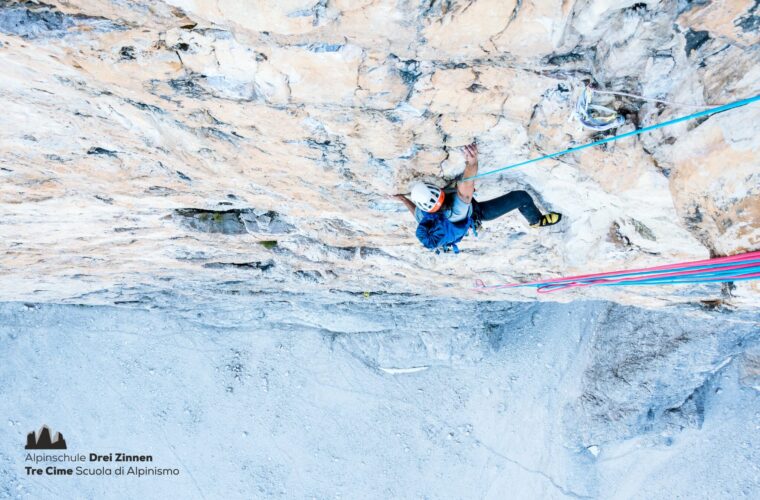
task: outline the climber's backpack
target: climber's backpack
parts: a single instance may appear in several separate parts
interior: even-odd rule
[[[471,227],[476,236],[474,220],[471,215],[460,221],[454,222],[450,221],[442,212],[435,212],[433,213],[424,213],[420,221],[416,231],[416,235],[420,242],[428,249],[434,250],[439,254],[441,250],[447,252],[452,249],[456,253],[460,253],[456,244],[466,236]]]

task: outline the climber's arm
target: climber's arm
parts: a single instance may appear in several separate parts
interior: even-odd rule
[[[466,164],[463,175],[463,178],[471,177],[477,174],[478,170],[478,154],[477,145],[474,143],[464,147],[464,153]],[[457,188],[457,194],[460,199],[467,204],[471,203],[475,188],[473,180],[458,183]]]
[[[415,217],[415,211],[416,207],[413,202],[412,202],[403,195],[398,194],[400,195],[394,195],[394,197],[403,203],[411,213],[413,217],[414,215]]]

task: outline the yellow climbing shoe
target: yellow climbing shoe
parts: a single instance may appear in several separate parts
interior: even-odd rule
[[[558,223],[562,218],[562,214],[553,212],[542,215],[538,223],[530,226],[533,227],[544,227],[553,225]]]

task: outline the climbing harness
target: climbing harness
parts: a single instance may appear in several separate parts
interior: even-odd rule
[[[478,179],[511,169],[517,168],[523,166],[543,160],[553,158],[573,152],[579,151],[584,149],[640,134],[689,120],[711,115],[717,113],[740,107],[760,100],[760,94],[753,97],[733,102],[725,105],[712,108],[649,126],[638,129],[625,133],[567,149],[539,157],[520,162],[465,178],[461,181],[466,181]]]
[[[589,86],[584,86],[581,90],[576,105],[574,114],[581,124],[587,128],[598,131],[603,131],[621,126],[626,120],[614,110],[607,107],[591,103],[593,98],[594,91]]]
[[[535,287],[538,293],[546,293],[573,288],[596,286],[657,285],[721,282],[729,282],[760,279],[760,250],[747,253],[725,257],[644,268],[583,275],[522,283],[494,285],[487,286],[482,280],[476,280],[474,290],[481,292],[513,287]]]

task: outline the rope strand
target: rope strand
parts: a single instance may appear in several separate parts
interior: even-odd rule
[[[476,280],[474,290],[482,292],[506,288],[523,287],[535,287],[538,293],[546,293],[573,288],[595,286],[658,285],[739,281],[760,279],[760,250],[747,253],[726,257],[643,268],[590,274],[522,283],[487,285],[481,280]]]
[[[516,168],[547,159],[552,158],[621,139],[634,136],[685,121],[711,115],[717,113],[740,107],[760,100],[760,94],[753,97],[737,101],[724,105],[709,109],[663,122],[631,131],[626,133],[570,148],[557,152],[513,164],[490,171],[464,178],[462,181],[468,181],[478,179],[511,169]]]
[[[687,107],[695,109],[707,109],[718,106],[724,106],[725,104],[696,105],[692,104],[680,103],[670,101],[647,97],[635,94],[623,92],[606,90],[592,89],[594,93],[613,95],[624,96],[641,100],[660,103],[678,107]]]

